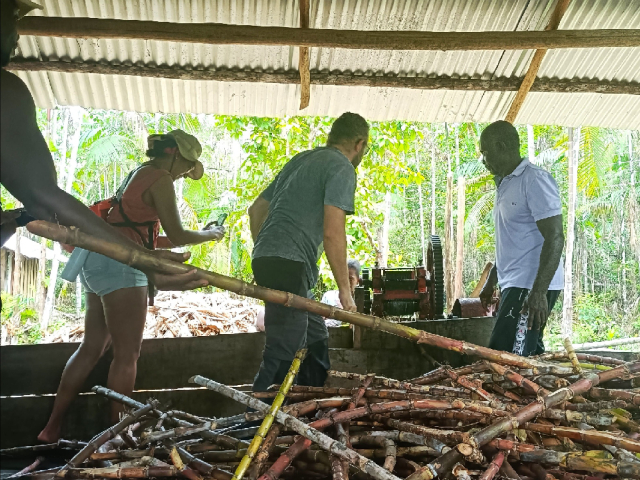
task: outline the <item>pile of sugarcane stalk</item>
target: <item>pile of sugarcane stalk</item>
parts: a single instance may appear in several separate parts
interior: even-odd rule
[[[243,392],[196,375],[188,381],[222,394],[250,408],[250,412],[227,418],[202,418],[185,412],[164,410],[154,399],[144,404],[99,386],[93,391],[125,406],[128,412],[118,424],[97,435],[87,443],[61,442],[60,447],[78,450],[63,467],[46,471],[21,473],[17,478],[45,480],[57,478],[144,478],[157,477],[274,480],[278,478],[305,479],[420,479],[445,478],[489,480],[493,478],[587,480],[614,478],[640,478],[640,397],[639,384],[640,361],[625,363],[617,359],[578,353],[554,353],[536,358],[536,368],[518,368],[484,360],[456,369],[443,365],[420,377],[401,381],[379,376],[330,371],[332,377],[353,381],[353,387],[307,387],[293,384],[304,353],[299,352],[283,384],[264,392]],[[31,452],[45,458],[52,445],[3,450],[2,456]]]
[[[274,480],[278,478],[311,479],[373,478],[377,480],[450,478],[490,480],[494,478],[583,480],[610,478],[640,478],[640,412],[640,361],[625,363],[612,358],[576,353],[568,342],[565,353],[554,353],[535,358],[525,358],[458,340],[450,339],[370,316],[345,311],[285,292],[270,290],[198,268],[198,276],[216,287],[396,335],[417,343],[458,352],[482,360],[456,370],[444,365],[417,378],[402,380],[344,372],[330,372],[332,376],[353,381],[353,388],[318,388],[292,385],[304,351],[298,354],[283,384],[267,392],[245,393],[197,375],[188,380],[233,399],[251,409],[251,413],[220,419],[199,418],[186,412],[166,411],[152,399],[145,405],[99,386],[93,391],[125,405],[130,411],[118,424],[97,435],[60,469],[21,474],[43,480],[53,478],[131,478],[170,477]],[[187,273],[191,267],[87,236],[79,230],[33,221],[28,228],[32,233],[106,255],[136,268],[174,273]]]

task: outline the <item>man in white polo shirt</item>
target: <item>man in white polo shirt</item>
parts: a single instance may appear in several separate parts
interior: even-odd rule
[[[496,262],[480,295],[483,305],[490,303],[496,283],[500,284],[501,294],[497,321],[491,336],[489,347],[526,356],[544,353],[543,334],[548,316],[563,288],[563,271],[561,259],[564,242],[563,230],[562,205],[556,182],[548,172],[530,163],[528,159],[520,157],[520,146],[518,133],[513,125],[505,121],[499,121],[491,124],[481,133],[480,146],[484,165],[494,176],[497,188],[494,210],[496,250]]]

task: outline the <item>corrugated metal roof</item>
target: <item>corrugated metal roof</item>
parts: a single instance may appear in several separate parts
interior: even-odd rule
[[[41,72],[19,72],[20,77],[27,82],[39,106],[76,105],[99,108],[175,113],[180,112],[273,116],[304,114],[336,116],[346,110],[356,110],[372,120],[397,119],[427,121],[489,121],[504,117],[516,92],[445,91],[311,85],[311,105],[300,113],[298,85],[176,80],[109,75]],[[556,2],[550,0],[311,0],[311,27],[368,30],[421,30],[426,31],[543,30]],[[166,65],[187,68],[234,68],[273,71],[296,70],[299,64],[297,47],[207,45],[141,40],[66,39],[24,36],[19,43],[18,56],[48,60],[91,61],[130,65]],[[44,0],[44,15],[183,22],[210,22],[267,26],[297,26],[299,22],[298,1],[264,0],[111,0]],[[465,78],[522,77],[534,51],[492,51],[454,52],[386,51],[311,48],[311,71],[420,76],[448,75]],[[640,129],[640,96],[560,93],[530,93],[518,118],[518,122],[575,125],[583,124]],[[550,50],[540,68],[540,77],[566,79],[581,78],[640,82],[640,48]],[[559,28],[640,28],[640,0],[573,0]]]

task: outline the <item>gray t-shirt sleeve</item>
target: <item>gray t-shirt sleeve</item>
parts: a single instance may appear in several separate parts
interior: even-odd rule
[[[269,202],[271,202],[274,196],[276,185],[280,174],[278,174],[275,178],[269,185],[260,195],[263,199]]]
[[[344,210],[349,216],[355,212],[355,194],[356,176],[354,167],[349,163],[345,162],[341,162],[338,166],[330,172],[326,180],[325,184],[324,205],[330,205]]]

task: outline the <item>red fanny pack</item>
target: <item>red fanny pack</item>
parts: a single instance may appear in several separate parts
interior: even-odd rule
[[[92,212],[105,221],[107,221],[108,214],[113,207],[119,203],[115,196],[108,199],[100,200],[96,202],[88,207]],[[75,247],[67,244],[61,243],[62,248],[69,253],[72,253]]]

